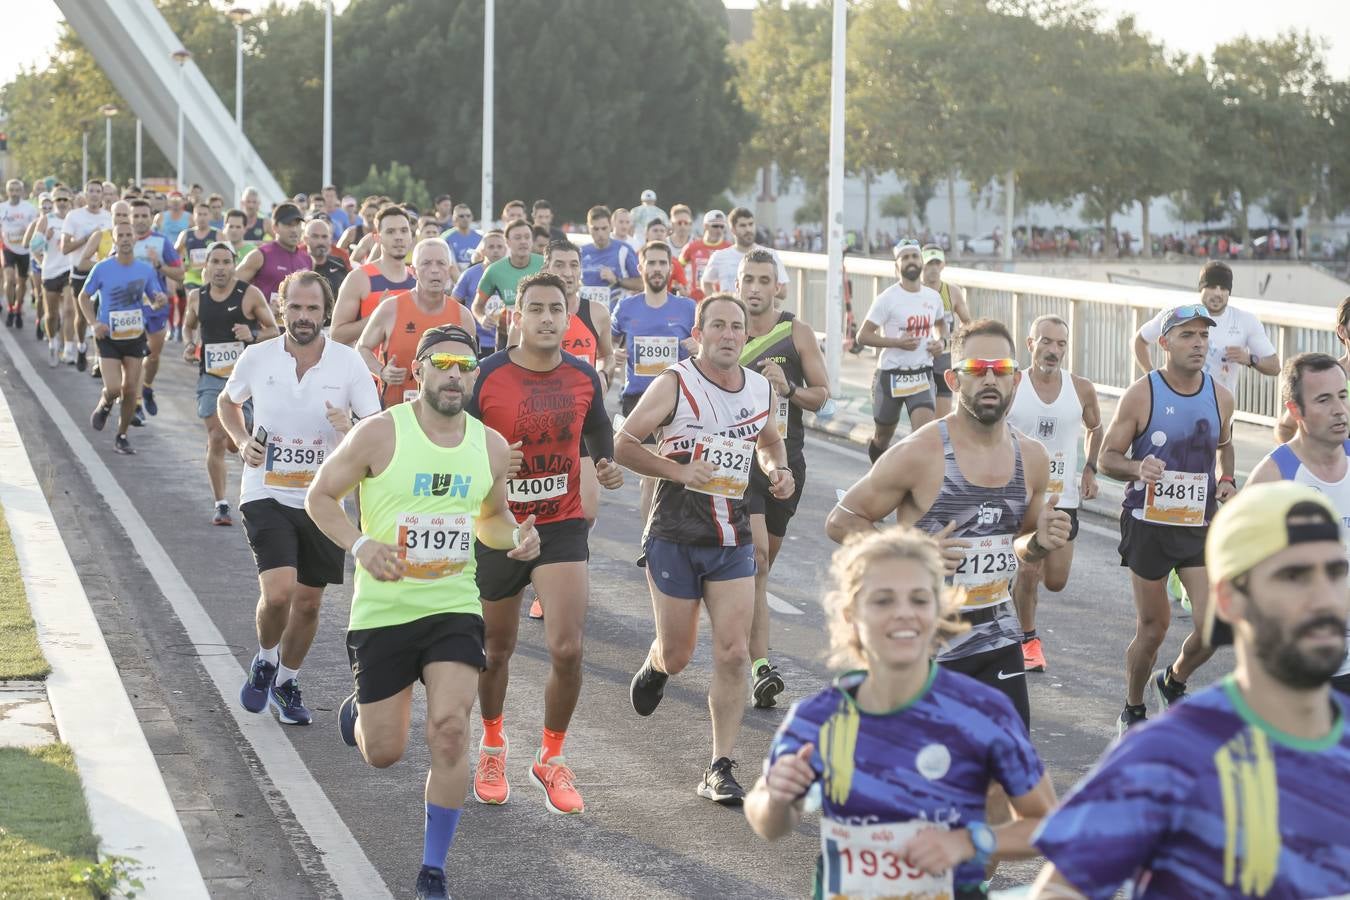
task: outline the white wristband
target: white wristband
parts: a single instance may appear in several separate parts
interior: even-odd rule
[[[370,540],[369,536],[363,534],[355,541],[350,549],[351,555],[355,558],[359,550],[363,544]]]
[[[518,548],[520,545],[520,529],[518,525],[513,529],[512,536],[513,548]]]

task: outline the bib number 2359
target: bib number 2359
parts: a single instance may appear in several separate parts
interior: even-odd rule
[[[326,456],[326,445],[322,440],[306,441],[299,439],[288,440],[279,436],[273,436],[269,443],[265,467],[264,484],[270,487],[300,489],[307,488],[313,480]]]

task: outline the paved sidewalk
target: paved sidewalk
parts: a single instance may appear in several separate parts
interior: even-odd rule
[[[11,698],[0,693],[0,704],[13,699],[13,736],[40,740],[54,730],[74,754],[101,857],[118,856],[134,860],[133,875],[144,883],[143,897],[206,898],[207,890],[164,782],[29,459],[5,395],[0,392],[0,456],[7,461],[0,479],[0,505],[4,506],[42,652],[51,666],[43,699],[33,695],[44,686],[29,682]],[[28,722],[20,728],[19,716]]]
[[[841,368],[841,395],[835,398],[836,414],[824,419],[807,412],[803,418],[805,427],[850,441],[865,448],[873,430],[871,391],[872,374],[876,365],[873,351],[867,350],[860,354],[844,353]],[[1234,446],[1239,486],[1259,462],[1274,446],[1273,431],[1267,428],[1237,421],[1234,425]],[[1119,517],[1123,495],[1123,484],[1102,476],[1099,480],[1100,492],[1097,499],[1083,503],[1082,510],[1115,520]],[[1115,410],[1116,398],[1098,394],[1104,423],[1109,423]],[[907,420],[903,417],[894,440],[898,440],[910,432]]]

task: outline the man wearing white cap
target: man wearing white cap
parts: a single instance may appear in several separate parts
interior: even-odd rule
[[[718,291],[735,292],[737,284],[737,274],[742,258],[752,249],[760,245],[756,243],[756,226],[754,213],[746,207],[737,207],[731,211],[728,218],[734,244],[717,251],[710,257],[700,285],[706,295]],[[771,248],[765,247],[774,257],[777,269],[777,287],[775,296],[781,299],[786,296],[786,287],[789,280],[787,271],[777,253]]]
[[[655,220],[661,220],[669,226],[670,218],[666,212],[656,205],[657,197],[655,191],[649,188],[642,191],[640,198],[642,203],[631,211],[633,226],[633,235],[641,241],[645,241],[648,225]]]
[[[679,263],[685,268],[690,286],[690,295],[696,302],[702,300],[705,295],[702,284],[708,261],[715,252],[730,245],[730,241],[727,237],[727,219],[725,213],[720,210],[714,209],[706,212],[703,217],[703,232],[701,236],[688,241],[679,252]]]

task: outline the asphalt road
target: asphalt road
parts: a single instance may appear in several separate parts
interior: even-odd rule
[[[86,423],[99,389],[94,379],[66,367],[51,371],[31,329],[0,338],[0,380],[214,896],[261,897],[410,896],[421,854],[422,782],[429,761],[419,739],[424,720],[416,703],[408,758],[387,770],[370,769],[338,739],[333,709],[352,690],[343,641],[350,587],[331,588],[301,681],[316,724],[288,729],[230,714],[238,691],[211,676],[232,658],[241,676],[254,650],[255,568],[241,527],[214,528],[204,465],[204,430],[195,416],[195,371],[177,360],[181,345],[169,344],[159,382],[159,416],[130,435],[139,455],[124,458],[112,452],[113,427],[95,434]],[[711,744],[705,694],[711,667],[706,640],[687,671],[673,679],[658,713],[644,721],[631,712],[626,689],[652,638],[650,603],[642,571],[634,566],[638,517],[636,479],[605,496],[592,544],[592,602],[587,623],[585,685],[566,748],[588,808],[580,817],[551,816],[525,773],[539,734],[547,660],[541,625],[523,621],[505,714],[513,749],[507,770],[514,790],[506,807],[467,804],[447,870],[458,897],[807,897],[817,842],[814,820],[783,841],[769,845],[752,834],[739,812],[710,804],[693,793]],[[1134,628],[1128,581],[1115,553],[1114,522],[1088,516],[1079,539],[1073,577],[1063,594],[1043,596],[1040,622],[1051,670],[1031,677],[1034,739],[1061,793],[1089,768],[1113,736],[1123,698],[1123,654]],[[774,613],[773,656],[787,680],[789,701],[828,684],[820,597],[832,547],[822,525],[836,494],[866,471],[866,456],[854,447],[811,437],[805,495],[770,584],[785,611]],[[740,780],[750,786],[783,712],[748,710],[738,752]],[[105,501],[111,478],[150,529],[136,537]],[[999,885],[1029,882],[1037,865],[1005,865]],[[1195,677],[1199,687],[1232,666],[1226,650]],[[1160,658],[1171,660],[1189,622],[1177,621]],[[47,404],[51,395],[75,424],[62,431]],[[99,462],[87,470],[74,449],[89,441]],[[224,646],[200,639],[209,625],[219,630]],[[182,621],[182,612],[198,603],[206,616]],[[230,462],[231,495],[237,496],[238,462]],[[162,578],[166,565],[178,569],[182,582]],[[31,376],[55,393],[33,392]],[[33,368],[15,364],[16,347]]]

